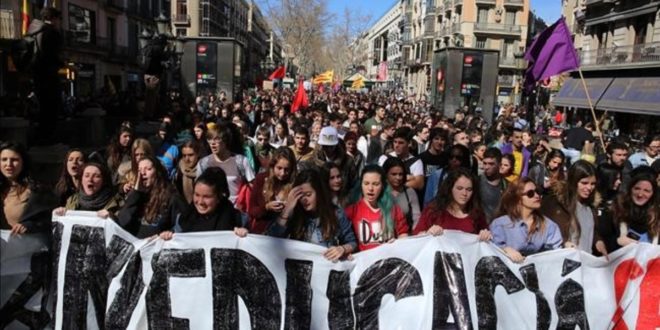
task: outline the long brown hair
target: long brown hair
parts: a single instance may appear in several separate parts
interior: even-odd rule
[[[623,223],[631,224],[640,223],[640,221],[646,221],[646,225],[651,238],[660,235],[660,199],[658,195],[658,189],[654,176],[641,174],[633,177],[624,194],[619,194],[612,207],[614,221],[618,224]],[[653,190],[653,194],[647,204],[641,207],[636,205],[632,199],[632,190],[635,185],[643,181],[648,181],[651,185]],[[643,212],[646,207],[646,218],[640,216],[642,211]]]
[[[134,132],[132,126],[130,122],[123,122],[120,127],[117,133],[107,148],[107,152],[108,164],[112,172],[116,172],[121,162],[124,155],[130,152],[130,147],[132,143],[134,136]],[[124,133],[128,133],[132,136],[127,147],[122,146],[119,141],[121,136]]]
[[[316,170],[308,169],[300,172],[296,177],[294,182],[294,186],[298,186],[307,183],[315,190],[316,196],[316,215],[319,216],[323,239],[327,241],[331,240],[336,234],[338,226],[338,220],[335,211],[337,207],[332,204],[332,200],[329,194],[329,188],[326,180],[321,179],[324,177]],[[299,201],[291,217],[291,238],[298,240],[303,240],[305,235],[305,222],[310,216],[302,207]]]
[[[152,155],[141,160],[141,162],[147,160],[151,162],[155,170],[156,175],[154,184],[149,191],[149,198],[144,208],[143,217],[149,223],[153,223],[161,211],[166,209],[172,194],[172,188],[168,180],[167,171],[160,161]]]
[[[525,186],[529,183],[533,184],[536,189],[536,185],[533,180],[527,177],[524,177],[509,184],[507,188],[502,195],[500,205],[497,213],[497,217],[507,215],[513,223],[522,220],[521,204],[522,196],[524,192]],[[533,223],[528,233],[528,239],[529,239],[538,232],[543,233],[546,228],[546,223],[544,218],[539,209],[532,211]]]
[[[82,156],[83,163],[87,163],[87,158],[85,154],[82,150],[75,148],[71,148],[66,154],[64,158],[58,181],[55,186],[55,193],[60,197],[66,194],[75,192],[77,188],[75,186],[72,176],[68,172],[68,159],[73,152],[79,152]],[[79,172],[82,173],[82,168],[81,166]]]
[[[568,212],[570,217],[570,226],[576,233],[577,237],[580,237],[581,229],[576,213],[577,206],[579,199],[578,190],[577,188],[580,180],[593,176],[596,177],[596,168],[590,163],[584,160],[579,160],[570,166],[568,171],[566,184],[564,187],[564,193],[556,194],[557,200]],[[594,190],[587,200],[581,202],[587,206],[591,206],[594,202],[596,194],[596,188]]]
[[[16,191],[19,196],[24,193],[27,189],[31,189],[35,188],[35,184],[30,175],[31,160],[26,148],[21,144],[14,142],[6,142],[1,144],[0,145],[0,152],[6,150],[10,150],[16,153],[20,156],[22,163],[22,169],[17,178],[16,183]],[[10,191],[12,184],[4,175],[0,175],[0,198],[4,199]]]
[[[270,160],[267,178],[265,180],[263,191],[265,201],[268,202],[272,200],[276,193],[283,192],[286,196],[291,189],[297,166],[295,156],[290,148],[284,146],[275,150]],[[289,161],[290,171],[290,176],[288,182],[281,182],[275,177],[274,170],[275,165],[282,159]]]
[[[472,194],[470,199],[466,205],[466,211],[474,221],[475,220],[484,215],[481,207],[479,187],[479,182],[475,175],[470,172],[470,170],[461,167],[457,169],[450,171],[446,178],[444,179],[439,188],[435,198],[429,205],[434,214],[439,214],[444,211],[446,211],[454,201],[452,191],[455,184],[462,177],[467,178],[472,184]]]

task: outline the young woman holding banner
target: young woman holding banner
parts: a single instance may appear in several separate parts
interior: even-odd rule
[[[444,229],[459,230],[465,232],[479,235],[479,240],[484,241],[491,239],[491,235],[483,213],[480,207],[480,203],[478,190],[479,184],[477,179],[468,169],[460,168],[450,172],[444,181],[443,181],[436,197],[423,211],[418,224],[414,230],[414,234],[430,234],[435,236],[442,235]]]
[[[246,236],[248,232],[242,225],[240,212],[233,207],[232,203],[228,200],[229,192],[226,175],[222,169],[216,167],[212,167],[205,170],[194,183],[192,209],[190,213],[182,218],[178,223],[177,232],[223,231],[232,230],[240,237]],[[173,231],[169,230],[159,234],[161,238],[168,240],[173,237]]]
[[[106,218],[109,216],[113,217],[120,207],[121,199],[117,194],[113,185],[110,172],[107,167],[99,163],[90,162],[83,165],[80,170],[77,179],[80,183],[77,192],[68,198],[64,207],[59,207],[54,210],[54,213],[59,216],[64,216],[67,210],[99,211],[99,216]]]
[[[334,261],[347,257],[356,250],[357,246],[356,238],[349,221],[346,217],[343,210],[332,203],[327,184],[322,180],[323,176],[316,170],[303,170],[296,177],[293,188],[289,192],[284,208],[276,220],[267,231],[268,236],[285,237],[308,242],[328,247],[323,256],[329,260]]]
[[[502,196],[500,207],[498,212],[499,216],[491,222],[490,227],[493,243],[501,247],[510,259],[517,263],[523,262],[525,256],[548,250],[561,248],[562,238],[558,225],[546,218],[540,213],[541,201],[541,194],[535,183],[530,179],[525,177],[510,184]]]
[[[46,232],[50,230],[51,211],[56,203],[56,198],[48,191],[42,188],[32,180],[29,172],[30,160],[26,149],[21,145],[10,142],[0,144],[0,198],[2,202],[2,208],[0,208],[0,229],[10,230],[13,235],[40,232]]]
[[[144,238],[152,236],[173,228],[179,220],[187,215],[189,208],[185,201],[170,184],[166,170],[159,160],[152,155],[138,162],[138,175],[135,188],[127,195],[125,203],[118,214],[118,224],[123,228],[139,238]]]
[[[386,181],[386,174],[380,166],[376,165],[368,165],[363,170],[360,181],[360,193],[357,194],[359,199],[354,203],[345,209],[347,217],[351,220],[355,233],[357,233],[358,247],[361,250],[366,250],[378,247],[382,244],[393,241],[398,238],[402,238],[408,236],[409,229],[404,215],[400,208],[395,204]]]

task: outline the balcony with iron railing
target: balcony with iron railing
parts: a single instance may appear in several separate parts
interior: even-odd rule
[[[626,68],[635,68],[656,67],[660,65],[660,42],[604,48],[579,52],[580,65],[585,70],[604,70]]]
[[[184,14],[176,14],[172,16],[172,23],[176,26],[189,26],[191,21],[191,19],[190,15]]]
[[[524,0],[504,0],[504,6],[524,6]]]
[[[521,31],[522,31],[521,26],[517,25],[507,24],[492,23],[476,22],[474,28],[474,33],[491,34],[499,34],[516,35],[520,35]]]
[[[450,27],[449,27],[445,25],[441,25],[436,32],[436,36],[437,38],[441,38],[445,36],[446,35],[450,34]]]
[[[496,4],[496,0],[476,0],[475,2],[478,4],[483,4],[494,5]]]
[[[126,8],[123,0],[104,0],[103,2],[105,3],[106,9],[120,11],[124,11]]]
[[[0,39],[17,39],[20,37],[21,29],[21,20],[15,18],[11,16],[0,16]]]
[[[525,62],[521,59],[516,58],[512,56],[504,56],[499,58],[499,63],[501,67],[516,68],[522,68],[523,62]]]
[[[65,29],[64,34],[65,45],[70,48],[73,48],[77,50],[84,50],[96,52],[108,52],[113,48],[113,43],[110,39],[102,37],[91,37],[84,34],[86,32],[66,30]]]
[[[514,82],[514,76],[512,75],[501,75],[499,76],[498,77],[498,83],[500,86],[507,87],[513,86]]]

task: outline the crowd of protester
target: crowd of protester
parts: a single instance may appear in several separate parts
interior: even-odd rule
[[[88,154],[72,148],[62,161],[62,171],[54,189],[35,182],[30,174],[30,159],[24,146],[6,141],[0,147],[0,196],[3,207],[0,213],[0,227],[18,235],[49,230],[52,214],[65,215],[68,210],[97,211],[100,217],[113,221],[140,239],[157,235],[168,240],[178,233],[202,231],[230,230],[243,237],[249,233],[306,241],[326,247],[325,258],[334,261],[413,235],[442,235],[445,230],[457,230],[476,235],[475,240],[494,242],[515,262],[522,262],[526,256],[546,250],[572,248],[603,256],[621,247],[640,242],[657,244],[660,233],[660,156],[660,136],[648,134],[642,150],[635,150],[623,139],[609,140],[602,155],[594,155],[598,140],[592,122],[569,129],[562,139],[545,134],[550,128],[541,120],[531,124],[522,119],[512,106],[503,106],[490,126],[479,112],[458,110],[452,118],[445,117],[425,102],[386,92],[359,93],[342,91],[316,92],[309,108],[291,112],[292,92],[286,89],[245,93],[239,102],[227,102],[224,94],[199,97],[188,105],[175,100],[154,136],[135,136],[134,123],[124,122],[110,139],[107,148]]]

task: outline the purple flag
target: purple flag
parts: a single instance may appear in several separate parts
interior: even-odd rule
[[[525,90],[531,90],[536,82],[564,72],[579,68],[579,60],[564,17],[561,17],[559,20],[539,34],[534,40],[526,52],[524,57],[529,63],[525,76]]]

